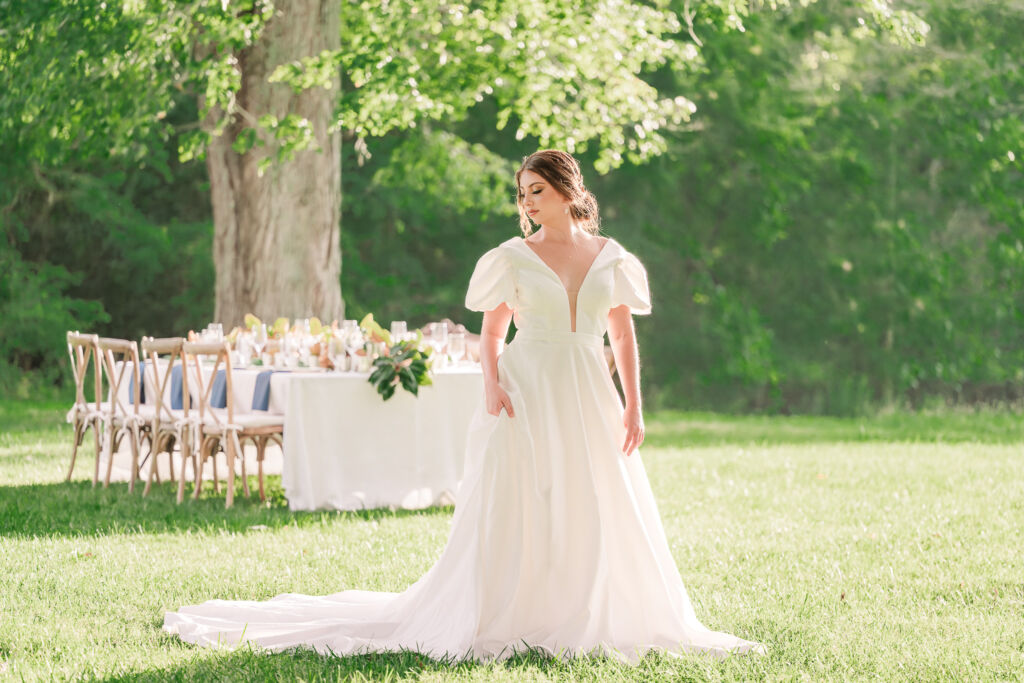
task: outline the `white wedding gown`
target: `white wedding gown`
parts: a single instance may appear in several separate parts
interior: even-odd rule
[[[349,590],[325,596],[284,594],[267,601],[210,601],[165,614],[164,629],[189,642],[210,646],[232,646],[247,642],[274,650],[303,646],[338,655],[408,649],[443,659],[503,659],[529,647],[564,655],[601,654],[636,663],[650,648],[671,652],[764,653],[763,645],[707,629],[698,621],[670,551],[639,453],[623,455],[622,407],[603,354],[608,311],[626,303],[635,314],[651,311],[646,273],[640,262],[613,239],[605,243],[582,283],[577,300],[577,332],[571,332],[568,295],[559,277],[517,236],[486,253],[476,265],[465,301],[470,310],[491,310],[504,301],[514,310],[517,334],[498,359],[499,380],[512,401],[515,417],[488,415],[481,405],[468,434],[464,477],[459,486],[449,539],[437,563],[402,593]]]

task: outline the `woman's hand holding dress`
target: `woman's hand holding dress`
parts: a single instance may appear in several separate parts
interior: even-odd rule
[[[623,422],[626,433],[625,440],[622,449],[627,456],[631,454],[641,446],[644,440],[645,431],[641,408],[637,405],[627,405],[624,411],[623,418]]]
[[[511,401],[507,393],[499,384],[497,366],[499,351],[505,339],[513,313],[507,304],[502,303],[495,308],[485,312],[480,336],[480,357],[484,378],[486,411],[491,415],[498,416],[503,407],[509,417],[515,417]]]

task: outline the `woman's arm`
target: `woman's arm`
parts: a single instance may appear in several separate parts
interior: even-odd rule
[[[622,450],[628,456],[643,443],[645,434],[642,413],[638,351],[632,317],[628,305],[622,305],[611,309],[608,316],[609,330],[609,338],[621,384],[625,395],[625,409],[623,418],[626,434]]]
[[[510,399],[498,382],[497,363],[500,348],[506,337],[513,312],[504,302],[496,308],[484,313],[480,339],[480,357],[484,378],[486,410],[489,414],[497,416],[504,406],[508,417],[515,417]]]

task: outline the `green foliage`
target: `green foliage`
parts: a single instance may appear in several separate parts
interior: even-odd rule
[[[446,3],[342,2],[342,50],[282,66],[272,78],[297,89],[324,87],[341,68],[335,124],[343,129],[343,286],[351,318],[373,309],[384,319],[480,321],[461,306],[470,271],[480,253],[516,232],[511,175],[519,158],[546,144],[575,150],[601,203],[605,229],[640,256],[650,271],[657,314],[638,321],[648,404],[765,411],[858,412],[874,404],[1013,399],[1024,382],[1024,207],[1020,193],[1024,130],[1015,103],[1024,95],[1019,42],[1024,16],[1017,4],[933,1],[902,5],[874,0],[845,3],[711,1]],[[93,329],[116,336],[181,333],[206,323],[212,313],[211,215],[202,152],[209,134],[252,113],[236,149],[267,148],[267,164],[312,144],[308,121],[237,109],[237,57],[261,32],[271,5],[210,0],[109,3],[54,0],[42,3],[1,2],[0,69],[5,76],[0,115],[0,224],[27,293],[48,288],[45,308],[15,296],[22,327]],[[64,329],[44,349],[31,334],[5,347],[5,391],[23,369],[54,368]]]
[[[86,330],[107,321],[108,317],[99,302],[78,299],[67,292],[80,281],[80,276],[71,273],[62,266],[47,264],[36,264],[22,260],[18,252],[0,243],[0,397],[38,398],[52,394],[52,386],[65,378],[68,368],[65,334],[68,330]]]
[[[385,401],[393,397],[398,385],[416,397],[419,387],[433,384],[429,374],[428,352],[420,349],[417,341],[401,341],[388,348],[388,353],[377,358],[373,364],[374,369],[368,379]]]
[[[1023,211],[1017,150],[1023,140],[1010,103],[1024,91],[1015,36],[1024,26],[1024,14],[1017,7],[936,2],[919,9],[931,28],[926,46],[911,47],[880,40],[859,21],[865,15],[856,7],[826,11],[819,6],[749,16],[745,32],[710,36],[702,49],[707,68],[693,76],[676,74],[698,98],[694,132],[677,138],[667,154],[642,168],[627,168],[594,184],[605,207],[606,226],[649,261],[658,315],[639,324],[658,401],[667,405],[712,405],[727,409],[851,413],[873,404],[907,401],[920,407],[931,394],[957,401],[1004,400],[1020,395],[1024,321],[1019,295],[1023,271],[1008,264],[1019,262]]]
[[[683,68],[698,55],[692,47],[671,38],[681,27],[674,12],[637,2],[614,0],[583,4],[566,0],[523,0],[469,4],[432,0],[412,3],[362,1],[342,3],[342,46],[337,52],[311,56],[301,64],[282,64],[271,78],[298,88],[328,86],[336,68],[344,74],[346,86],[340,96],[336,125],[360,138],[382,136],[393,130],[416,127],[424,118],[448,125],[465,117],[476,104],[488,99],[496,103],[496,124],[499,130],[514,121],[516,138],[534,137],[541,146],[558,146],[583,153],[591,144],[598,152],[597,165],[606,170],[621,164],[624,158],[639,162],[665,150],[664,131],[685,122],[694,108],[684,96],[666,97],[641,77],[661,67]]]

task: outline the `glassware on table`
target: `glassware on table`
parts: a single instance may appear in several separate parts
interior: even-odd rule
[[[466,343],[465,334],[461,332],[453,332],[448,337],[448,354],[453,361],[455,366],[459,365],[466,354]]]
[[[250,364],[252,357],[252,349],[251,334],[244,332],[238,335],[236,339],[236,349],[237,359],[239,366],[244,367]]]
[[[291,366],[293,360],[297,354],[296,348],[298,343],[294,335],[285,332],[281,341],[276,359],[276,364],[282,366]]]
[[[429,342],[439,353],[446,346],[448,338],[448,327],[446,323],[440,322],[434,322],[429,325],[430,338]]]
[[[350,358],[349,369],[356,372],[360,367],[360,360],[357,351],[362,350],[366,340],[361,330],[357,326],[345,335],[345,342],[346,351]]]
[[[345,319],[342,324],[342,330],[347,333],[350,333],[354,331],[358,331],[360,328],[357,320]]]
[[[311,356],[311,349],[313,344],[313,340],[311,336],[302,336],[298,341],[298,355],[300,364],[308,367]]]
[[[268,335],[266,323],[261,323],[253,326],[253,345],[257,358],[262,364],[263,355],[263,351],[267,344],[268,340]]]
[[[343,372],[349,369],[348,355],[344,338],[340,336],[335,336],[330,338],[327,349],[329,357],[334,367],[335,371]]]
[[[405,340],[408,332],[407,323],[406,321],[392,321],[390,327],[390,333],[394,344]]]
[[[446,360],[443,354],[448,342],[448,328],[446,323],[440,322],[436,322],[429,325],[430,338],[428,342],[433,350],[432,357],[434,361],[432,365],[436,369],[442,369]]]

